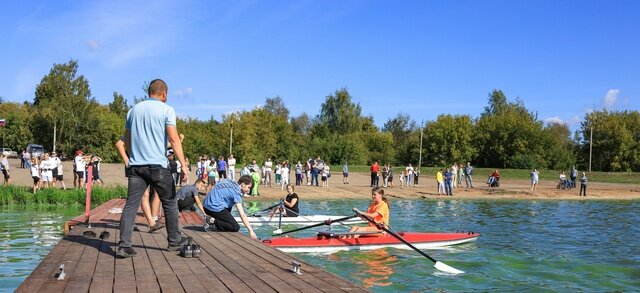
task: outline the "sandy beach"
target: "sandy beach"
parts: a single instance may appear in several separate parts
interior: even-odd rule
[[[476,199],[494,199],[498,198],[511,199],[577,199],[584,200],[595,199],[622,200],[640,199],[640,184],[621,184],[589,182],[586,198],[578,196],[579,188],[567,190],[557,189],[557,180],[541,180],[536,191],[530,191],[530,180],[511,180],[507,178],[502,178],[500,188],[491,188],[486,185],[484,176],[475,176],[474,188],[454,188],[453,195],[448,197],[437,194],[435,175],[421,174],[419,187],[399,187],[399,180],[395,180],[396,187],[389,187],[384,190],[390,198],[406,199],[453,198]],[[301,198],[310,199],[370,199],[370,174],[351,172],[349,179],[349,184],[342,184],[342,173],[333,173],[328,187],[307,186],[304,178],[302,186],[296,186],[296,192]],[[120,185],[125,187],[127,183],[122,164],[106,164],[101,164],[100,173],[107,187]],[[10,174],[13,185],[32,186],[32,179],[28,170],[19,168],[21,162],[17,159],[10,159]],[[286,195],[286,191],[282,191],[279,185],[274,187],[259,186],[260,196],[248,198],[246,200],[271,200],[278,199]],[[64,182],[68,188],[73,188],[72,161],[63,161],[64,171]],[[189,179],[192,184],[195,180],[195,174],[193,171]]]

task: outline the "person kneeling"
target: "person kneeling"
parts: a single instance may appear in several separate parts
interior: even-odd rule
[[[204,214],[204,209],[199,196],[199,191],[204,190],[205,186],[203,179],[197,179],[194,185],[185,186],[179,189],[176,193],[176,198],[178,202],[178,211],[189,210],[193,210],[194,203]]]
[[[214,228],[219,231],[238,232],[240,228],[239,225],[230,212],[235,204],[243,224],[248,229],[251,239],[258,239],[252,228],[242,206],[242,196],[250,191],[252,187],[252,180],[250,176],[246,175],[240,177],[237,183],[229,179],[225,179],[218,182],[209,192],[204,202],[204,213],[214,218]]]

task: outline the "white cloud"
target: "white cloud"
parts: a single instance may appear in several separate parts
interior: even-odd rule
[[[193,91],[191,87],[188,87],[184,89],[179,89],[174,92],[174,95],[180,97],[187,97],[191,96],[191,95]]]
[[[603,99],[603,104],[604,108],[609,109],[613,108],[614,107],[619,95],[620,91],[619,89],[609,89],[605,97]]]
[[[561,118],[557,117],[547,117],[549,118],[545,118],[544,121],[547,124],[565,124],[565,123]]]
[[[87,40],[85,43],[86,47],[91,51],[93,52],[97,51],[101,48],[101,44],[96,40]]]

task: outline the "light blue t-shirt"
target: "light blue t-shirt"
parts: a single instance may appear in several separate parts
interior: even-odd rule
[[[224,179],[217,183],[213,188],[208,194],[203,204],[204,208],[210,210],[214,212],[220,212],[224,209],[230,209],[237,203],[242,203],[242,196],[239,184],[229,179]]]
[[[166,152],[168,137],[166,130],[167,125],[176,125],[176,115],[174,109],[170,106],[154,98],[147,98],[137,104],[128,112],[126,122],[126,129],[130,129],[131,137],[129,159],[129,165],[133,166],[146,165],[160,165],[166,168],[168,165],[168,160],[166,157]]]

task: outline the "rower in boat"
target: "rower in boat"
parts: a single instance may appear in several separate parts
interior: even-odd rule
[[[381,236],[385,233],[379,229],[378,225],[389,225],[389,201],[384,195],[384,189],[380,187],[374,187],[372,190],[372,203],[370,204],[366,213],[362,212],[361,214],[374,220],[376,224],[369,223],[369,226],[364,227],[360,226],[354,226],[348,232],[353,234],[349,237],[357,238],[361,236],[364,237]]]
[[[282,201],[283,205],[280,205],[272,210],[271,216],[276,215],[281,213],[283,217],[295,217],[299,216],[299,209],[298,205],[299,203],[299,199],[298,195],[294,191],[294,185],[290,183],[286,185],[288,194],[286,196]]]

